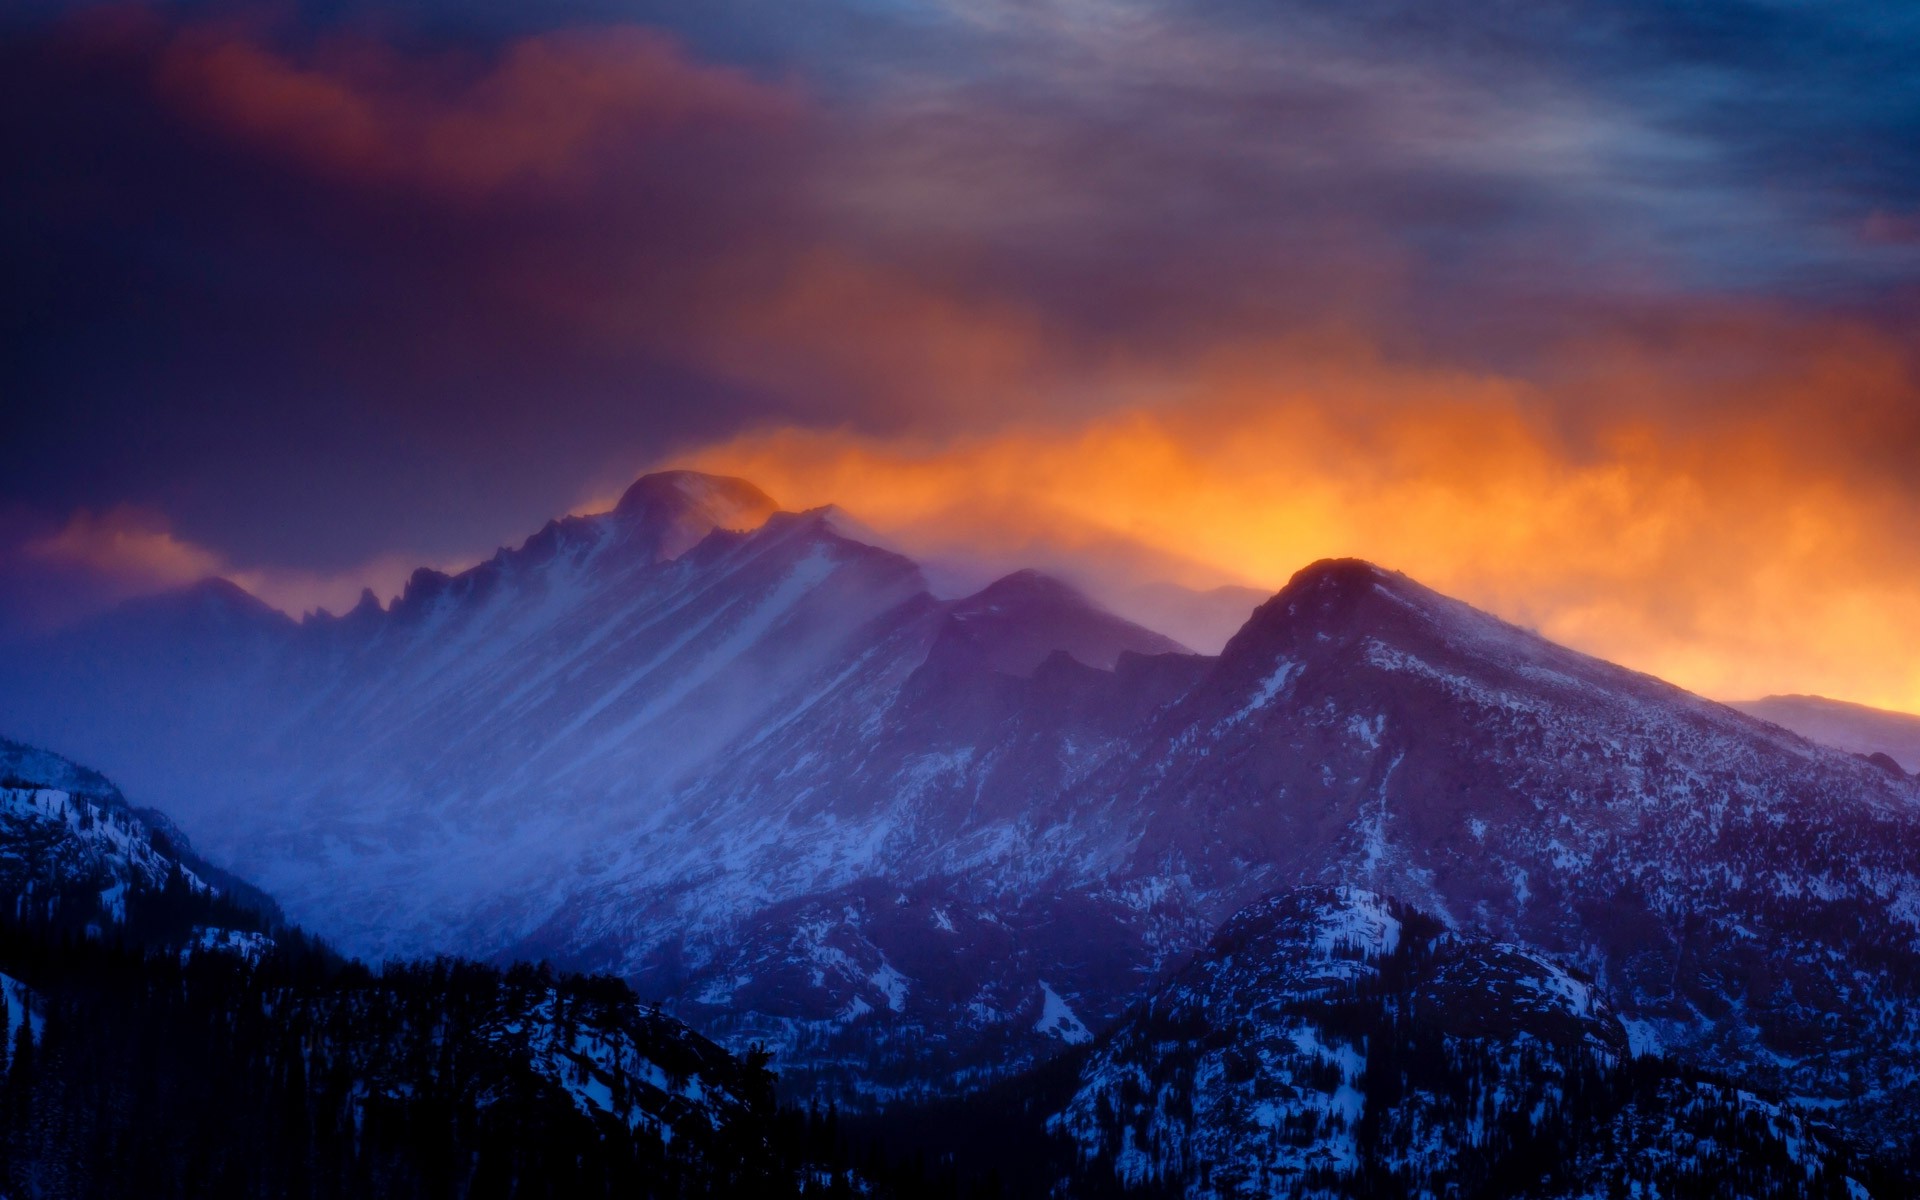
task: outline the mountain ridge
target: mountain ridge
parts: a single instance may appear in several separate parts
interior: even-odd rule
[[[335,619],[300,629],[268,658],[218,639],[193,661],[240,663],[227,673],[148,680],[142,658],[36,694],[39,717],[197,765],[188,821],[259,864],[293,911],[371,954],[439,946],[615,973],[731,1044],[768,1043],[792,1088],[860,1107],[898,1103],[1005,1078],[1112,1024],[1248,902],[1286,887],[1360,885],[1402,896],[1452,925],[1560,957],[1608,984],[1636,1043],[1844,1106],[1885,1147],[1902,1144],[1895,1115],[1920,1084],[1903,1073],[1920,996],[1920,795],[1913,782],[1647,676],[1574,652],[1369,563],[1312,563],[1255,612],[1218,657],[1186,654],[1059,587],[1016,576],[956,602],[933,599],[913,561],[849,538],[830,510],[772,515],[751,532],[714,528],[674,558],[617,522],[573,517],[357,628]],[[167,696],[165,719],[123,701],[146,688]],[[1100,629],[1089,664],[1058,643]],[[1869,1054],[1849,1061],[1835,1021]],[[225,720],[189,728],[175,709]]]
[[[1758,718],[1786,728],[1819,743],[1862,756],[1883,755],[1908,774],[1920,774],[1920,717],[1913,714],[1812,695],[1775,695],[1756,700],[1731,702],[1731,706]]]

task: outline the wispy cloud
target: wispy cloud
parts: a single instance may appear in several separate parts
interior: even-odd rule
[[[1904,652],[1920,623],[1919,508],[1895,458],[1867,470],[1853,447],[1872,438],[1911,449],[1920,430],[1920,382],[1897,349],[1859,330],[1831,329],[1819,340],[1757,323],[1693,331],[1701,345],[1667,354],[1724,356],[1740,336],[1742,369],[1708,380],[1624,347],[1576,360],[1587,396],[1547,394],[1527,379],[1395,365],[1355,345],[1260,347],[1198,365],[1154,405],[1075,423],[1027,423],[950,441],[779,430],[738,438],[693,456],[703,466],[752,476],[794,506],[837,501],[916,552],[1004,558],[1022,548],[1081,574],[1110,575],[1114,544],[1133,544],[1139,565],[1195,587],[1238,581],[1273,590],[1301,565],[1323,556],[1368,556],[1580,648],[1725,698],[1808,689],[1920,712],[1920,663]]]
[[[6,614],[39,628],[57,628],[131,597],[177,588],[213,577],[227,578],[294,617],[322,608],[342,614],[360,600],[363,589],[370,589],[383,602],[398,594],[409,574],[426,564],[407,554],[387,554],[332,573],[285,567],[256,567],[232,562],[221,553],[180,536],[162,513],[124,505],[101,511],[77,510],[59,528],[29,537],[9,551],[0,552],[0,576],[19,583],[22,572],[65,576],[64,585],[40,599],[31,611]]]

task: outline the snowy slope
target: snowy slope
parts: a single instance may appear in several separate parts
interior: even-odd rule
[[[24,1025],[38,1044],[52,1021],[60,1019],[62,1056],[36,1063],[30,1083],[38,1105],[70,1085],[103,1106],[150,1104],[152,1089],[204,1095],[168,1073],[160,1042],[204,1036],[209,1027],[249,1047],[238,1056],[191,1060],[190,1072],[253,1071],[315,1084],[291,1084],[322,1122],[335,1118],[359,1132],[410,1120],[484,1122],[499,1112],[509,1136],[536,1143],[547,1137],[564,1156],[567,1138],[639,1146],[700,1195],[696,1181],[754,1179],[786,1170],[771,1148],[773,1078],[756,1060],[737,1058],[612,980],[560,975],[541,965],[505,970],[449,959],[369,970],[332,959],[296,937],[292,956],[275,955],[276,939],[260,929],[195,922],[196,916],[263,917],[222,901],[217,886],[197,874],[164,819],[132,809],[104,775],[20,742],[0,742],[0,903],[9,903],[0,976],[0,1075]],[[29,1161],[47,1178],[76,1177],[57,1129],[10,1142],[11,1178],[21,1178]],[[136,1096],[96,1094],[126,1083],[118,1068],[133,1061]],[[87,951],[74,935],[112,941],[106,949]],[[218,1086],[248,1086],[226,1075]],[[262,1059],[291,1054],[275,1068]],[[808,1168],[821,1181],[835,1172]]]
[[[170,884],[210,896],[217,890],[182,859],[171,832],[158,822],[132,810],[105,777],[51,753],[17,743],[0,741],[0,903],[7,904],[15,919],[97,929],[126,922],[129,897],[160,892]]]
[[[1048,1123],[1077,1147],[1077,1187],[1108,1180],[1194,1198],[1512,1195],[1849,1195],[1844,1153],[1814,1115],[1648,1063],[1629,1064],[1627,1032],[1592,982],[1522,948],[1456,935],[1425,914],[1371,892],[1340,887],[1283,892],[1236,915],[1193,963],[1126,1017],[1080,1065],[1072,1096]]]
[[[125,921],[127,893],[135,889],[160,890],[176,870],[189,889],[206,890],[209,885],[154,846],[151,831],[125,811],[108,809],[60,790],[31,788],[0,788],[0,889],[11,901],[15,917],[59,918],[77,906],[111,924]]]
[[[275,906],[250,886],[200,859],[180,832],[162,814],[129,806],[116,787],[100,773],[38,748],[0,738],[0,899],[13,921],[28,928],[98,937],[113,931],[155,946],[178,946],[183,953],[215,951],[255,959],[274,944],[269,932],[281,922]]]
[[[580,1116],[621,1136],[636,1134],[670,1144],[708,1144],[732,1125],[749,1125],[765,1116],[772,1082],[759,1068],[743,1063],[673,1019],[636,1001],[620,987],[597,987],[589,980],[557,978],[542,968],[520,966],[504,973],[460,963],[435,962],[391,969],[381,976],[329,986],[269,987],[259,1000],[276,1027],[309,1032],[311,1056],[352,1079],[357,1103],[365,1107],[452,1084],[443,1071],[461,1075],[460,1102],[485,1107],[517,1093],[557,1097]],[[459,1048],[460,1065],[435,1067],[423,1051],[440,1043]]]
[[[1365,563],[1326,563],[1304,571],[1229,644],[1209,679],[1156,719],[1154,731],[1077,793],[1063,825],[1113,829],[1103,846],[1117,877],[1162,880],[1211,911],[1230,910],[1271,888],[1300,883],[1359,883],[1405,896],[1456,927],[1539,948],[1581,966],[1608,987],[1638,1040],[1786,1091],[1855,1105],[1888,1138],[1905,1137],[1895,1115],[1914,1093],[1920,1029],[1920,789],[1881,770],[1652,679],[1573,653]]]

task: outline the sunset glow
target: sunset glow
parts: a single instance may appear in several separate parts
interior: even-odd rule
[[[1374,558],[1554,637],[1720,697],[1800,690],[1919,710],[1920,396],[1910,318],[1920,266],[1911,178],[1835,176],[1827,190],[1785,187],[1779,166],[1818,149],[1784,135],[1761,164],[1689,90],[1699,67],[1606,24],[1593,36],[1638,64],[1639,93],[1562,58],[1552,38],[1525,52],[1463,29],[1460,58],[1333,23],[1239,30],[1151,3],[1105,18],[1067,5],[1040,19],[938,4],[882,35],[898,63],[735,46],[713,26],[588,22],[407,39],[374,24],[195,18],[165,7],[89,10],[34,26],[45,91],[84,87],[203,166],[151,186],[151,236],[205,245],[214,283],[168,283],[208,314],[191,328],[108,344],[83,404],[46,401],[0,527],[12,619],[40,629],[126,596],[220,572],[293,613],[396,592],[414,566],[470,564],[527,535],[552,512],[603,507],[645,466],[687,463],[749,476],[790,507],[836,503],[917,553],[1060,568],[1108,592],[1150,582],[1271,589],[1318,556]],[[112,471],[56,470],[77,413],[133,404],[150,379],[177,413],[155,454],[105,438]],[[81,141],[135,136],[108,114],[34,150],[44,180],[146,170],[136,155],[82,156]],[[92,337],[133,320],[114,276],[61,275]],[[147,183],[63,185],[103,206]],[[270,304],[248,301],[254,269],[286,274]],[[82,218],[49,201],[39,240]],[[271,253],[246,240],[267,227],[299,232]],[[199,463],[190,485],[161,464]]]
[[[1101,579],[1121,543],[1148,551],[1133,566],[1197,588],[1235,582],[1273,591],[1297,568],[1320,557],[1360,556],[1384,563],[1566,643],[1719,697],[1808,690],[1895,708],[1920,709],[1920,661],[1896,652],[1920,625],[1920,550],[1913,499],[1903,480],[1844,462],[1848,439],[1920,411],[1911,379],[1887,347],[1839,332],[1832,347],[1785,359],[1755,330],[1752,354],[1768,371],[1682,397],[1654,365],[1594,350],[1581,388],[1629,397],[1611,417],[1573,419],[1570,398],[1497,377],[1393,368],[1367,356],[1283,355],[1219,364],[1145,406],[1074,426],[1026,426],[950,441],[772,430],[703,449],[690,462],[756,479],[795,508],[836,502],[922,554],[1039,555]],[[1659,416],[1662,399],[1699,414],[1691,425]]]
[[[0,10],[0,1198],[1022,1200],[1920,1196],[1920,5],[1911,0],[1256,0],[539,0],[18,0]]]

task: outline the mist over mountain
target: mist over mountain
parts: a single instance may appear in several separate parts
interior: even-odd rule
[[[132,807],[101,773],[39,748],[0,740],[0,1148],[0,1185],[9,1195],[215,1197],[298,1196],[782,1196],[843,1182],[831,1139],[801,1115],[777,1108],[763,1055],[738,1058],[632,995],[618,980],[572,976],[524,963],[506,970],[444,957],[368,970],[291,925],[258,889],[203,864],[162,814]]]
[[[1920,781],[1650,678],[1571,651],[1363,561],[1325,561],[1303,569],[1210,657],[1114,614],[1068,583],[1023,570],[960,598],[936,599],[916,562],[870,543],[835,509],[789,514],[744,482],[679,473],[642,478],[611,512],[553,522],[522,544],[456,576],[421,570],[393,603],[294,621],[217,580],[139,602],[23,649],[0,664],[0,726],[96,763],[174,816],[208,856],[259,881],[298,922],[368,957],[448,953],[609,973],[729,1047],[768,1046],[787,1093],[867,1110],[966,1095],[1099,1045],[1113,1071],[1159,1076],[1119,1034],[1249,906],[1298,889],[1358,888],[1427,913],[1429,945],[1551,992],[1575,976],[1606,1001],[1595,1037],[1616,1069],[1649,1056],[1801,1106],[1777,1125],[1783,1146],[1810,1112],[1838,1128],[1818,1170],[1839,1181],[1847,1152],[1908,1164],[1917,1150],[1905,1115],[1920,1096]],[[1641,1118],[1694,1085],[1630,1082],[1602,1108],[1624,1141],[1582,1143],[1596,1181],[1655,1128]],[[1208,1138],[1239,1136],[1157,1107],[1158,1174],[1218,1158]],[[1091,1097],[1053,1130],[1100,1159],[1131,1143]],[[1474,1099],[1392,1110],[1413,1130]],[[1491,1063],[1531,1028],[1483,1031]],[[1587,1070],[1526,1064],[1527,1088]],[[1284,938],[1262,960],[1283,973],[1301,961]],[[1242,1122],[1254,1101],[1218,1096]],[[1296,1069],[1324,1075],[1335,1050]]]
[[[1735,702],[1732,707],[1797,732],[1819,743],[1864,756],[1883,755],[1908,773],[1920,773],[1920,717],[1818,696],[1769,696],[1758,700]]]
[[[974,505],[959,513],[947,512],[885,534],[864,527],[850,536],[912,556],[920,564],[934,594],[948,599],[970,594],[1001,578],[1038,566],[1093,598],[1097,604],[1201,652],[1216,653],[1271,591],[1232,582],[1218,570],[1054,511],[1039,519],[1031,512],[1001,511]],[[1037,519],[1046,532],[1033,529]]]

